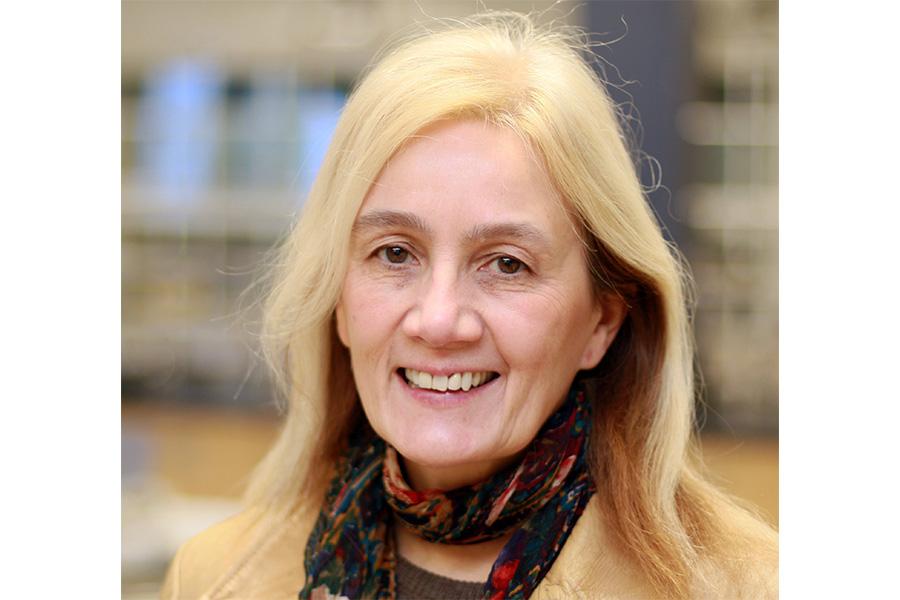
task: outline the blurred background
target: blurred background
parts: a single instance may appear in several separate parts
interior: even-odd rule
[[[481,8],[547,11],[542,19],[579,25],[610,45],[598,47],[612,94],[625,114],[641,121],[642,172],[653,205],[668,235],[688,258],[698,286],[695,325],[704,388],[699,410],[705,459],[722,486],[756,507],[764,518],[778,525],[778,240],[777,236],[778,122],[778,4],[771,0],[534,2],[457,0],[283,1],[124,0],[122,6],[122,376],[123,598],[156,598],[166,566],[180,542],[235,511],[247,475],[273,439],[279,421],[266,376],[254,353],[253,291],[240,298],[250,309],[239,314],[239,298],[256,276],[268,250],[285,234],[302,206],[349,90],[377,50],[390,38],[434,17],[463,17]]]

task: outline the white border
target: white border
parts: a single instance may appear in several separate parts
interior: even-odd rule
[[[3,280],[0,298],[4,355],[2,436],[3,494],[4,598],[67,595],[112,598],[120,595],[120,413],[119,409],[120,321],[120,129],[120,5],[113,2],[18,2],[5,6],[0,27],[0,71],[3,81],[0,108],[0,147],[4,158],[0,180]]]
[[[883,598],[896,589],[897,551],[897,431],[899,395],[896,382],[899,303],[895,281],[898,277],[898,148],[897,18],[887,3],[868,1],[830,4],[789,1],[781,3],[780,46],[781,312],[781,430],[781,593],[783,598]]]

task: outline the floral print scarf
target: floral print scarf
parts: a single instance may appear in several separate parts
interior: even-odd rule
[[[501,551],[484,586],[484,598],[492,600],[528,598],[551,567],[594,491],[586,463],[591,408],[582,388],[574,387],[563,406],[547,420],[519,462],[477,484],[448,491],[433,490],[415,491],[404,481],[397,453],[371,430],[367,423],[351,436],[308,542],[305,554],[306,581],[299,593],[300,600],[337,596],[394,600],[396,596],[396,554],[391,529],[398,521],[431,542],[454,544],[474,544],[514,532]]]

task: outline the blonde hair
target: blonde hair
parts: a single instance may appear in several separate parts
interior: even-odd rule
[[[619,293],[631,308],[614,343],[592,375],[597,389],[590,464],[605,517],[621,544],[660,593],[670,597],[688,597],[704,566],[712,560],[736,577],[742,565],[734,557],[773,548],[769,536],[751,540],[731,522],[737,508],[702,477],[691,456],[694,407],[692,338],[688,313],[688,277],[675,252],[665,242],[640,186],[627,139],[603,84],[580,53],[590,50],[577,30],[560,27],[538,28],[530,17],[514,13],[487,13],[408,40],[385,55],[351,94],[301,218],[279,252],[264,309],[263,351],[288,408],[280,437],[257,470],[246,495],[249,504],[283,516],[304,501],[317,503],[342,442],[360,415],[347,352],[337,340],[333,316],[343,283],[352,224],[369,188],[391,156],[414,134],[435,121],[475,117],[519,133],[538,153],[580,227],[597,289]]]

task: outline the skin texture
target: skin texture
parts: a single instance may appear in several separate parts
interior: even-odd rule
[[[482,480],[518,457],[550,414],[562,403],[577,371],[595,366],[608,348],[624,316],[624,307],[614,296],[597,299],[593,292],[581,245],[550,178],[522,140],[511,131],[478,121],[441,122],[420,132],[385,167],[362,204],[352,235],[350,262],[336,316],[339,337],[350,352],[356,385],[366,414],[374,429],[400,452],[411,486],[450,489]],[[492,371],[500,376],[485,386],[451,394],[414,390],[396,372],[405,366],[433,372]]]
[[[336,316],[339,337],[350,353],[356,386],[369,423],[400,453],[409,483],[416,489],[451,489],[480,481],[518,458],[547,418],[561,405],[577,371],[594,367],[606,352],[624,318],[625,308],[616,296],[595,297],[580,242],[549,177],[524,142],[511,131],[474,121],[454,121],[425,128],[388,163],[367,195],[354,226],[349,266]],[[400,526],[395,531],[399,554],[423,569],[458,580],[484,581],[508,536],[480,544],[463,546],[430,543]],[[405,367],[432,372],[491,371],[499,375],[492,382],[465,392],[443,393],[411,388],[397,371]]]

